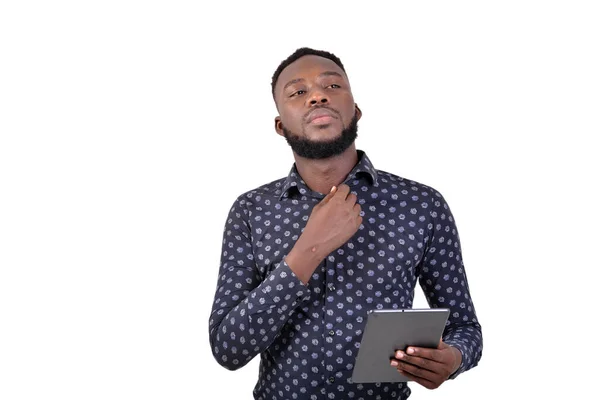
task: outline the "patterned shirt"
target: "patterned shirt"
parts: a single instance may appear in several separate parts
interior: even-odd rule
[[[254,399],[407,399],[411,392],[406,383],[382,383],[364,384],[352,383],[351,376],[369,310],[411,308],[417,279],[430,306],[450,308],[450,315],[443,334],[443,341],[459,349],[462,354],[462,363],[451,378],[477,365],[482,353],[482,333],[469,292],[456,225],[448,205],[440,193],[428,186],[376,169],[363,151],[357,150],[359,160],[344,182],[357,197],[363,221],[355,235],[346,243],[328,255],[315,270],[308,284],[304,284],[287,265],[285,258],[302,232],[313,208],[326,195],[311,190],[300,176],[294,163],[288,176],[240,195],[231,207],[224,229],[218,283],[209,323],[210,343],[215,360],[229,370],[239,369],[260,353],[259,378],[254,390]]]

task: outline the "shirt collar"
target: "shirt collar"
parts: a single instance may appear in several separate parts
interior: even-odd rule
[[[372,185],[376,185],[377,181],[378,175],[376,170],[364,151],[357,149],[358,161],[354,168],[350,172],[344,181],[344,183],[354,180],[362,176],[366,176]],[[279,198],[280,201],[283,197],[291,197],[294,190],[303,195],[312,191],[306,184],[298,172],[295,162],[284,181]]]

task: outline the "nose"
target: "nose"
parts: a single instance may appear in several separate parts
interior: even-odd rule
[[[309,102],[310,106],[314,106],[318,104],[328,104],[329,100],[327,96],[323,92],[319,90],[318,90],[313,91],[313,92],[309,98]]]

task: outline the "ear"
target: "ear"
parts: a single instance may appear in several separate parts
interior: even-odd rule
[[[284,136],[283,129],[283,127],[280,116],[276,116],[278,117],[275,117],[275,129],[278,135],[283,136]]]
[[[362,112],[357,104],[355,102],[355,110],[357,118],[357,121],[361,119],[362,115]]]

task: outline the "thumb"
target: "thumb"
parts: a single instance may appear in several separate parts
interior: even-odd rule
[[[323,199],[320,203],[325,204],[330,201],[337,192],[337,187],[335,186],[333,186],[330,191]]]

